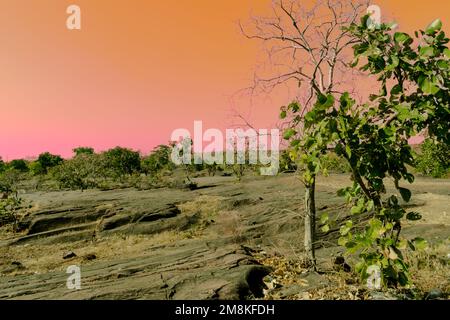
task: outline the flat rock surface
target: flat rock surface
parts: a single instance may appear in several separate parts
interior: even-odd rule
[[[286,256],[300,254],[303,235],[302,199],[304,192],[302,185],[293,175],[283,174],[277,177],[244,177],[243,182],[237,182],[231,177],[205,177],[196,179],[200,188],[196,190],[160,189],[141,191],[130,189],[106,191],[93,190],[25,193],[20,196],[32,206],[20,226],[22,232],[16,236],[1,237],[0,242],[0,299],[248,299],[262,297],[263,279],[271,270],[255,261],[254,254],[266,251],[277,252]],[[423,229],[440,238],[450,235],[450,222],[447,215],[450,185],[448,181],[418,179],[412,189],[417,195],[411,205],[424,214],[424,221],[407,227],[405,232]],[[319,179],[317,187],[318,218],[324,211],[333,216],[346,211],[343,200],[335,195],[338,189],[349,184],[348,177],[338,175],[325,179]],[[67,268],[70,264],[81,267],[81,290],[67,289]],[[335,232],[320,235],[323,249],[319,249],[319,260],[330,260],[330,254],[335,248],[331,243],[337,236]],[[64,254],[71,251],[76,255],[64,260]]]

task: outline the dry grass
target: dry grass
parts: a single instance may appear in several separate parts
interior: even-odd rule
[[[123,236],[115,235],[102,238],[94,242],[90,241],[82,241],[71,243],[48,245],[44,245],[40,244],[36,245],[27,244],[18,246],[0,247],[0,255],[2,258],[0,265],[9,265],[14,261],[20,262],[26,269],[16,272],[16,274],[44,273],[49,271],[64,270],[68,266],[74,264],[74,262],[83,262],[83,264],[88,264],[93,263],[88,258],[91,254],[97,257],[92,261],[126,258],[131,258],[143,255],[152,250],[152,247],[162,245],[169,246],[184,238],[182,233],[173,231],[169,231],[150,236],[137,235]],[[71,250],[76,253],[77,257],[63,261],[63,254]]]
[[[179,208],[182,213],[189,216],[197,216],[198,220],[190,229],[183,232],[183,236],[188,239],[195,238],[201,238],[204,234],[204,230],[211,224],[212,224],[220,210],[223,205],[223,202],[226,198],[218,196],[201,195],[192,201],[186,202],[182,204],[178,205]]]
[[[423,251],[415,252],[410,253],[407,257],[408,262],[410,265],[410,271],[414,284],[421,293],[426,293],[433,289],[439,289],[448,294],[450,294],[450,240],[448,239],[441,243],[430,246],[429,248]]]

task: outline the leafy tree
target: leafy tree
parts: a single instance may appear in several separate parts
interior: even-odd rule
[[[397,190],[404,202],[409,202],[412,196],[411,190],[399,185],[402,179],[412,184],[414,177],[407,168],[414,165],[413,152],[407,141],[413,136],[425,132],[433,139],[448,143],[449,133],[449,66],[450,52],[446,45],[449,40],[441,30],[442,24],[439,20],[434,21],[425,31],[416,32],[420,45],[413,48],[414,39],[403,32],[393,32],[393,24],[383,24],[376,28],[369,27],[367,21],[369,17],[365,15],[360,24],[352,23],[348,29],[358,40],[354,47],[355,60],[353,66],[357,66],[361,59],[365,64],[360,68],[378,77],[381,88],[380,92],[371,96],[371,102],[358,106],[346,92],[341,96],[337,108],[332,94],[319,98],[314,108],[305,117],[307,126],[314,128],[309,146],[313,150],[321,149],[326,144],[336,144],[336,153],[347,160],[352,170],[353,185],[338,192],[352,204],[351,215],[368,214],[370,218],[362,230],[355,227],[353,219],[348,220],[340,229],[341,237],[338,243],[347,248],[348,253],[358,255],[360,260],[355,269],[363,279],[368,278],[370,266],[377,266],[381,271],[382,283],[388,286],[407,285],[411,283],[408,271],[409,267],[403,257],[402,250],[409,248],[416,250],[426,246],[426,240],[419,238],[408,240],[400,236],[402,219],[417,220],[422,216],[416,212],[406,212],[395,194],[382,197],[387,192],[383,181],[388,177],[392,179]]]
[[[130,175],[141,170],[141,163],[140,156],[139,152],[134,151],[130,149],[120,147],[116,147],[103,153],[105,160],[105,164],[116,176],[120,177],[126,175]]]
[[[314,176],[324,168],[323,155],[327,154],[330,145],[334,145],[336,154],[346,159],[351,169],[353,185],[338,192],[352,205],[351,215],[368,214],[370,219],[363,228],[355,228],[353,217],[341,226],[339,244],[345,247],[349,254],[358,254],[360,260],[355,269],[364,280],[368,278],[371,267],[375,266],[381,270],[383,285],[410,285],[409,268],[401,252],[408,247],[415,250],[426,246],[426,240],[419,238],[408,240],[400,237],[402,219],[417,220],[422,217],[416,212],[406,212],[395,194],[383,197],[386,192],[384,180],[390,177],[404,202],[409,202],[412,195],[410,190],[399,185],[402,179],[412,184],[414,177],[408,170],[408,166],[414,166],[413,152],[407,141],[413,136],[425,131],[431,138],[448,144],[449,131],[449,66],[450,52],[446,45],[449,41],[441,30],[442,24],[439,20],[435,21],[425,30],[415,33],[421,44],[417,47],[412,46],[414,40],[404,32],[393,32],[394,25],[383,24],[375,28],[368,24],[369,17],[365,15],[360,24],[352,23],[346,30],[353,36],[355,59],[351,66],[357,66],[360,61],[366,61],[361,70],[377,76],[381,89],[379,93],[371,95],[369,104],[357,105],[347,92],[341,94],[337,102],[332,92],[319,93],[313,108],[305,114],[303,122],[299,114],[300,106],[296,101],[282,110],[281,117],[293,116],[294,121],[302,122],[308,134],[299,139],[293,126],[286,131],[285,138],[290,141],[295,151],[302,151],[300,157],[306,167],[304,178],[313,181]],[[329,219],[325,214],[321,221],[327,223]],[[326,223],[323,228],[326,232],[329,227]]]
[[[2,192],[7,195],[11,194],[17,191],[17,187],[20,182],[23,178],[24,174],[19,171],[15,169],[10,169],[6,171],[1,175],[0,176],[0,192]]]
[[[69,160],[67,160],[58,166],[52,169],[52,175],[59,183],[61,187],[66,188],[83,190],[91,188],[97,187],[100,179],[105,177],[105,165],[103,157],[101,155],[89,154],[81,154]]]
[[[0,198],[0,216],[1,220],[13,223],[13,231],[16,233],[19,220],[19,210],[21,207],[22,199],[18,197],[17,193],[8,194],[6,198]]]
[[[42,174],[47,174],[49,169],[58,165],[62,163],[63,159],[58,155],[54,155],[48,152],[46,152],[39,155],[37,161],[40,165],[42,169]]]
[[[143,158],[141,162],[141,170],[146,174],[150,174],[156,176],[164,169],[172,169],[173,165],[170,159],[171,153],[171,147],[166,145],[160,145],[154,149],[149,156]]]
[[[17,170],[21,172],[28,172],[29,170],[28,166],[27,161],[26,161],[22,159],[14,159],[16,160],[12,160],[9,164],[9,168],[10,167],[13,169]]]
[[[1,157],[0,158],[0,174],[4,172],[6,169],[6,165],[4,161],[3,161]]]
[[[440,143],[432,140],[433,139],[426,139],[421,146],[421,152],[417,156],[415,160],[415,166],[420,173],[431,176],[437,178],[445,177],[450,171],[450,146],[444,143]]]
[[[82,154],[86,154],[91,155],[95,153],[94,149],[91,147],[76,147],[78,148],[74,148],[73,151],[76,157],[77,156]]]
[[[256,84],[251,89],[253,93],[259,89],[263,93],[270,92],[279,86],[292,84],[298,99],[281,109],[280,118],[285,122],[281,125],[285,128],[284,139],[290,141],[289,152],[290,158],[297,165],[300,181],[305,185],[304,232],[304,245],[306,254],[312,268],[315,268],[316,216],[315,195],[316,177],[320,170],[319,156],[327,152],[327,145],[320,143],[311,149],[308,138],[315,129],[314,121],[308,129],[304,125],[304,118],[306,113],[313,108],[316,100],[322,105],[330,107],[333,101],[327,101],[329,94],[350,90],[355,87],[355,76],[347,67],[344,58],[351,47],[354,38],[349,31],[342,28],[356,21],[367,8],[367,3],[363,1],[348,0],[342,1],[333,0],[327,1],[318,1],[309,8],[299,1],[273,1],[273,17],[253,18],[253,31],[249,32],[246,28],[241,27],[243,32],[248,38],[263,41],[268,48],[270,59],[280,73],[262,77],[255,74]]]
[[[36,176],[37,175],[42,175],[44,174],[44,170],[40,162],[38,161],[31,161],[28,166],[30,171],[32,175]]]

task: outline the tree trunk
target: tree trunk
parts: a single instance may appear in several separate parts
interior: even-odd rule
[[[306,186],[305,195],[305,237],[304,242],[305,250],[307,258],[312,264],[314,269],[316,269],[316,262],[314,246],[315,238],[315,220],[316,216],[315,201],[315,176],[312,183]]]

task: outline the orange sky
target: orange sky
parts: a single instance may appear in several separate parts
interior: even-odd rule
[[[205,127],[225,128],[233,123],[229,96],[250,84],[254,68],[261,56],[260,45],[242,37],[237,27],[237,20],[248,18],[251,12],[260,13],[268,11],[271,0],[72,0],[0,0],[0,109],[1,113],[0,138],[0,155],[5,159],[34,156],[45,150],[69,157],[72,148],[81,145],[92,146],[99,150],[120,145],[138,149],[146,153],[157,144],[167,142],[173,129],[186,127],[191,130],[194,120],[203,120]],[[447,33],[449,29],[450,0],[380,0],[374,2],[382,7],[383,12],[394,18],[403,30],[410,31],[424,27],[438,16],[443,19]],[[276,122],[279,106],[287,101],[288,97],[277,97],[272,100],[265,99],[254,103],[249,119],[258,127],[269,128]],[[82,31],[70,31],[66,29],[66,8],[71,4],[80,5],[82,12]]]

